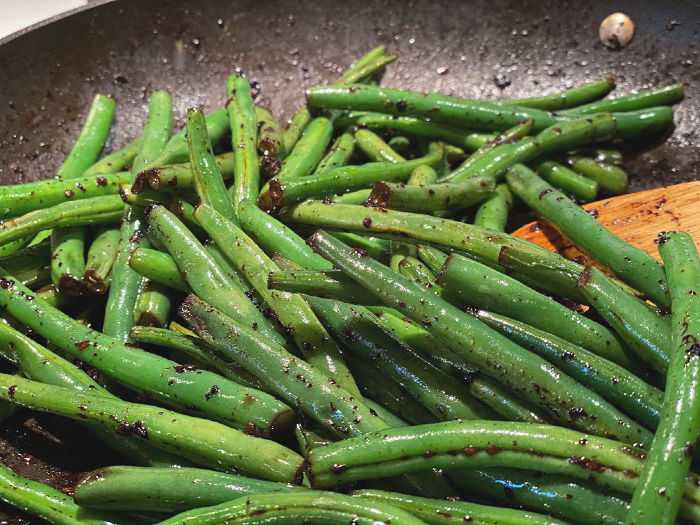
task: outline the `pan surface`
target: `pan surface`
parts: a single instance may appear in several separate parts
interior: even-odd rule
[[[117,101],[117,119],[107,147],[120,147],[140,132],[148,97],[154,89],[167,88],[173,93],[177,122],[181,125],[188,106],[218,107],[224,103],[224,83],[231,71],[238,67],[260,86],[259,101],[283,121],[303,103],[303,87],[333,81],[357,56],[380,43],[400,58],[384,75],[383,85],[483,98],[513,97],[550,92],[607,76],[616,77],[619,94],[679,81],[685,84],[687,98],[677,107],[674,133],[662,145],[638,144],[647,149],[627,162],[631,191],[697,179],[700,162],[697,140],[700,129],[700,70],[699,64],[700,3],[693,1],[668,2],[621,0],[613,8],[627,13],[636,23],[636,35],[630,46],[617,52],[605,49],[598,40],[598,24],[612,10],[607,2],[496,0],[399,0],[346,2],[340,0],[288,2],[280,0],[213,0],[209,1],[125,0],[99,3],[0,41],[0,185],[52,177],[72,145],[94,93],[110,93]],[[119,461],[84,435],[73,431],[73,424],[40,414],[18,413],[0,429],[0,458],[26,475],[63,488],[72,486],[76,472]],[[0,506],[18,521],[16,512]]]

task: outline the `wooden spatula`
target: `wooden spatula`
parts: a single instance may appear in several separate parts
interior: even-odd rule
[[[660,231],[682,230],[689,233],[700,248],[700,180],[686,183],[623,195],[587,204],[582,206],[601,223],[624,240],[659,259],[659,255],[654,241]],[[526,239],[554,251],[569,259],[574,259],[578,262],[589,263],[589,259],[560,234],[555,228],[544,220],[538,220],[524,226],[513,232],[515,236]]]

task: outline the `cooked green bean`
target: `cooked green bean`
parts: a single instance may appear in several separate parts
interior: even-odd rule
[[[172,298],[168,288],[166,286],[156,282],[150,281],[145,284],[140,292],[136,302],[134,312],[135,324],[143,326],[162,327],[166,326],[170,317],[172,302]]]
[[[119,228],[103,227],[98,231],[89,247],[87,254],[85,269],[83,276],[83,281],[86,287],[92,292],[101,294],[106,292],[110,282],[111,272],[115,259],[118,247],[120,236],[120,232]],[[12,274],[12,269],[5,266],[8,271]]]
[[[167,286],[178,291],[187,292],[189,288],[174,259],[168,254],[156,250],[145,248],[137,248],[132,254],[129,260],[129,266],[135,271],[144,277]]]
[[[491,131],[508,129],[523,120],[533,119],[533,131],[539,131],[558,122],[564,122],[578,115],[558,114],[536,109],[504,106],[489,102],[468,100],[439,94],[430,94],[355,84],[346,86],[314,87],[306,90],[308,104],[313,108],[321,107],[329,109],[347,109],[384,112],[397,116],[403,115],[429,119],[438,123]],[[616,135],[621,138],[627,138],[668,128],[672,123],[673,114],[671,109],[666,106],[647,108],[634,112],[614,114],[617,125]]]
[[[219,171],[213,154],[212,147],[206,132],[206,125],[203,112],[198,109],[190,109],[187,113],[187,138],[190,155],[190,161],[194,175],[194,186],[201,201],[212,206],[231,220],[236,221],[236,212],[227,192],[223,179]],[[237,147],[234,151],[238,151]]]
[[[378,298],[425,326],[451,348],[457,360],[465,361],[508,388],[520,393],[524,400],[542,408],[555,421],[600,435],[614,436],[627,443],[648,443],[651,439],[650,433],[621,412],[538,356],[532,354],[435,295],[428,290],[375,261],[354,252],[350,248],[321,231],[317,231],[309,240],[316,251],[332,262]],[[578,417],[585,412],[586,417]]]
[[[53,228],[51,238],[51,268],[52,282],[64,295],[73,296],[80,295],[84,289],[82,278],[85,271],[85,229],[81,227],[68,227],[66,228]]]
[[[628,177],[626,172],[618,166],[601,162],[591,158],[576,156],[569,156],[567,159],[568,164],[577,172],[581,175],[597,183],[602,192],[612,195],[618,195],[623,194],[627,191],[628,183]]]
[[[282,130],[279,124],[267,110],[256,105],[254,109],[257,126],[257,139],[256,143],[259,162],[259,168],[262,176],[266,180],[276,175],[279,171],[281,162],[284,158],[286,154],[283,148],[281,139],[282,135]]]
[[[590,351],[586,347],[572,343],[561,338],[518,321],[483,310],[468,310],[473,315],[526,349],[530,350],[551,362],[566,373],[613,403],[619,408],[641,422],[648,428],[653,430],[657,426],[664,395],[662,391],[648,384],[627,369],[599,356]]]
[[[268,481],[246,477],[239,475],[196,468],[146,468],[126,466],[111,466],[85,474],[75,486],[75,500],[79,505],[89,508],[128,511],[167,512],[173,513],[195,508],[223,503],[241,496],[272,492],[289,492],[307,490],[296,485]]]
[[[663,266],[645,252],[624,241],[601,224],[591,215],[537,176],[525,166],[516,164],[512,167],[507,176],[508,183],[512,190],[536,212],[554,223],[566,237],[591,255],[599,262],[614,272],[616,276],[633,287],[643,292],[658,305],[665,308],[669,307],[668,287]]]
[[[284,151],[291,151],[308,124],[312,119],[311,113],[305,105],[292,117],[287,127],[282,133],[281,140]]]
[[[493,193],[478,207],[473,221],[474,225],[495,231],[504,232],[508,219],[509,211],[513,204],[513,197],[506,184],[498,184],[495,188]]]
[[[114,115],[115,100],[108,96],[98,94],[94,98],[76,142],[57,173],[61,178],[72,179],[80,176],[96,162],[109,133]]]
[[[125,519],[121,516],[111,516],[98,512],[88,511],[76,505],[71,497],[46,484],[24,478],[16,474],[0,461],[0,500],[18,508],[23,511],[58,525],[106,525],[119,522],[123,523]]]
[[[272,271],[267,277],[268,288],[298,294],[303,294],[347,301],[357,304],[362,304],[373,301],[367,295],[363,288],[347,277],[342,272],[335,270],[321,271],[306,271],[302,270],[289,272]]]
[[[571,108],[579,109],[577,107],[604,96],[615,87],[615,82],[613,78],[608,77],[603,79],[578,86],[562,91],[546,95],[537,96],[515,99],[505,99],[492,101],[492,103],[509,106],[513,105],[542,109],[542,110],[555,111]]]
[[[507,316],[560,337],[567,341],[581,346],[596,354],[628,368],[635,369],[636,356],[627,350],[613,331],[602,325],[570,309],[556,301],[536,291],[515,279],[470,259],[453,253],[445,262],[439,274],[437,283],[450,291],[451,299],[456,299],[463,305],[484,309]]]
[[[235,213],[234,220],[237,225],[237,206],[243,199],[256,199],[259,191],[260,179],[260,173],[258,161],[257,144],[258,129],[254,106],[248,81],[234,73],[228,79],[226,89],[228,99],[227,108],[232,138],[235,168],[234,182],[230,195]],[[285,152],[289,150],[285,144]],[[224,214],[229,218],[228,214]]]
[[[263,211],[252,201],[245,200],[239,203],[238,210],[242,228],[249,235],[254,238],[263,250],[270,256],[278,253],[304,267],[319,270],[331,268],[331,264],[313,252],[306,244],[304,240],[289,227]]]
[[[424,525],[425,522],[406,511],[384,502],[367,501],[334,492],[314,491],[300,491],[289,493],[266,493],[243,496],[220,505],[191,510],[161,522],[157,525],[178,525],[184,523],[191,525],[204,525],[244,523],[250,525],[267,523],[294,524],[306,522],[333,525],[371,525],[395,523],[403,525]]]
[[[337,203],[347,204],[364,205],[367,200],[371,194],[372,190],[368,188],[358,190],[351,192],[345,193],[341,195],[337,195],[332,198],[332,202]]]
[[[83,177],[44,180],[22,184],[4,186],[0,187],[0,213],[6,218],[17,217],[30,212],[50,207],[65,202],[91,198],[118,193],[119,185],[129,182],[129,173],[120,172],[120,173]]]
[[[207,343],[198,337],[175,331],[172,322],[170,329],[152,327],[148,326],[134,326],[131,331],[131,335],[135,342],[140,342],[158,345],[179,351],[210,368],[225,377],[250,388],[261,389],[258,381],[246,371],[231,361],[224,361],[214,356],[216,351],[211,349]]]
[[[380,137],[368,129],[358,129],[354,135],[357,145],[370,160],[370,161],[377,162],[385,161],[390,162],[404,162],[406,159],[401,155],[396,152]]]
[[[402,183],[382,182],[376,182],[367,200],[368,205],[400,210],[426,213],[441,210],[461,210],[484,200],[493,192],[495,185],[493,178],[485,177],[472,177],[462,182],[421,185],[410,185]]]
[[[162,206],[155,206],[148,209],[147,220],[159,240],[165,245],[175,261],[184,280],[192,290],[210,303],[249,327],[254,327],[261,336],[281,344],[285,343],[284,337],[274,329],[273,323],[259,311],[241,288],[223,271],[189,230],[171,213]]]
[[[423,262],[412,256],[405,256],[399,263],[398,271],[405,277],[412,280],[433,291],[436,295],[440,296],[442,293],[442,288],[436,284],[436,276],[430,269],[425,266]]]
[[[43,301],[0,269],[0,298],[5,309],[19,321],[26,324],[37,333],[75,357],[92,366],[114,380],[137,391],[149,393],[152,397],[172,406],[195,410],[204,416],[267,435],[285,429],[294,419],[293,412],[282,403],[262,392],[245,388],[210,372],[192,369],[156,355],[128,346],[121,341],[86,327]],[[215,384],[219,390],[215,395],[207,396]],[[129,312],[133,318],[133,310]]]
[[[546,128],[533,137],[526,137],[514,142],[510,141],[501,142],[490,148],[488,146],[495,143],[496,139],[481,148],[458,167],[447,175],[438,180],[442,182],[458,182],[475,175],[490,175],[495,177],[504,174],[509,167],[518,162],[528,162],[539,156],[572,148],[589,142],[593,140],[602,140],[611,137],[615,130],[616,122],[610,114],[599,114],[589,118],[583,118],[554,124]]]
[[[626,112],[636,110],[640,110],[654,106],[671,105],[681,100],[684,96],[684,90],[682,84],[673,84],[659,88],[654,88],[637,93],[623,96],[611,99],[606,99],[572,108],[566,110],[561,113],[568,114],[593,114],[608,111],[622,111]]]
[[[408,161],[396,163],[392,162],[377,162],[356,166],[346,166],[333,169],[312,177],[290,177],[279,179],[271,179],[261,192],[258,202],[263,210],[271,210],[309,198],[320,197],[354,190],[369,186],[375,182],[382,180],[392,182],[406,181],[415,167],[424,164],[435,166],[440,162],[443,156],[443,149],[438,145],[424,157]]]
[[[496,523],[500,525],[567,525],[563,522],[545,515],[525,511],[496,507],[461,501],[450,501],[431,499],[377,490],[366,490],[355,490],[350,495],[360,498],[384,502],[404,509],[429,524],[435,525],[446,524],[462,524],[466,522],[483,523]]]
[[[404,156],[410,153],[412,143],[410,138],[402,135],[395,135],[389,139],[387,143],[389,146],[391,148],[399,154]]]
[[[697,295],[700,284],[700,260],[692,237],[684,232],[669,232],[658,238],[659,252],[664,262],[668,277],[672,308],[672,338],[669,347],[670,361],[660,422],[632,500],[626,523],[667,525],[675,522],[682,496],[683,482],[689,470],[691,460],[700,429],[700,408],[698,396],[700,389],[700,302]]]
[[[354,136],[348,133],[342,133],[331,146],[327,154],[320,160],[313,173],[314,175],[323,173],[327,170],[347,165],[355,150],[355,140]]]
[[[304,130],[302,135],[282,162],[280,170],[276,177],[280,178],[291,177],[302,177],[310,175],[321,160],[328,145],[332,137],[333,127],[329,119],[322,117],[317,117],[310,122]],[[255,199],[256,196],[251,194],[247,198]]]
[[[122,170],[128,169],[133,161],[141,146],[142,138],[138,137],[122,148],[103,157],[83,172],[82,176],[87,177],[92,177],[104,174],[116,173]]]
[[[547,160],[538,162],[534,166],[540,176],[553,186],[566,193],[583,202],[589,202],[596,199],[598,192],[599,184],[595,180],[585,177],[561,164],[555,161]]]
[[[388,56],[379,56],[365,63],[361,64],[359,62],[350,68],[347,71],[336,84],[339,85],[349,84],[363,81],[382,69],[387,65],[395,61],[397,57],[393,55]]]
[[[538,473],[534,475],[521,469],[492,467],[483,469],[459,469],[451,479],[464,488],[468,498],[483,496],[496,503],[543,512],[583,525],[623,525],[629,502],[625,495],[598,487],[584,480],[577,480],[563,475]]]
[[[135,179],[131,189],[134,193],[138,193],[149,186],[153,189],[164,192],[172,193],[182,190],[189,190],[195,187],[195,177],[193,168],[190,162],[158,166],[153,168],[140,172]],[[229,152],[213,157],[221,176],[225,181],[234,177],[234,156],[233,152]]]
[[[435,183],[437,181],[438,175],[434,168],[428,165],[422,165],[415,168],[407,180],[406,184],[411,185],[427,185]]]
[[[259,338],[254,331],[240,325],[191,294],[180,307],[180,313],[203,339],[219,350],[221,358],[234,361],[254,375],[267,389],[286,400],[333,434],[341,438],[375,429],[387,428],[387,424],[358,399],[343,389],[333,380],[302,360],[285,351],[280,345]]]
[[[585,148],[571,152],[572,155],[578,155],[590,157],[599,162],[615,165],[622,165],[624,160],[623,154],[619,151],[599,148]]]
[[[29,245],[30,241],[35,237],[35,233],[29,233],[18,237],[13,240],[9,241],[0,241],[0,257],[10,255],[20,250]],[[4,222],[0,220],[0,229],[2,229]]]
[[[130,434],[147,440],[153,446],[180,454],[196,462],[223,470],[236,470],[255,477],[289,483],[298,482],[303,459],[292,451],[274,442],[250,436],[216,422],[190,416],[153,406],[126,402],[120,400],[43,384],[0,373],[0,398],[33,409],[52,413],[77,420],[90,420],[117,431]]]
[[[51,253],[50,242],[44,239],[41,243],[23,248],[12,254],[0,258],[0,265],[19,280],[27,287],[41,286],[50,282],[50,261]]]
[[[106,304],[103,326],[104,333],[125,342],[128,341],[129,332],[134,323],[134,309],[143,278],[128,266],[128,261],[132,252],[139,247],[148,247],[148,240],[144,238],[142,213],[140,209],[126,206],[120,228],[120,239],[117,253],[112,269],[111,281]],[[142,135],[142,142],[131,168],[131,183],[141,170],[145,168],[163,153],[170,136],[173,123],[171,94],[167,91],[161,89],[150,96],[147,116]]]
[[[293,339],[302,355],[309,363],[352,395],[360,394],[342,358],[340,351],[309,306],[300,295],[271,290],[267,287],[267,275],[277,269],[274,262],[241,230],[214,209],[202,204],[196,209],[195,216],[232,263],[240,270],[272,310],[276,318]]]
[[[71,389],[81,392],[88,392],[109,398],[116,398],[76,366],[3,323],[0,323],[0,355],[16,365],[28,378],[39,382]],[[140,440],[135,437],[116,434],[98,425],[85,424],[100,440],[125,458],[139,465],[171,467],[177,465],[186,465],[190,463],[177,455],[168,453],[152,447],[146,442]]]
[[[408,395],[412,397],[428,410],[437,420],[468,419],[490,419],[495,415],[464,391],[455,380],[444,374],[428,362],[385,332],[372,313],[364,307],[333,300],[309,297],[308,300],[314,311],[339,341],[359,359],[368,361],[374,366],[389,380],[399,384]]]

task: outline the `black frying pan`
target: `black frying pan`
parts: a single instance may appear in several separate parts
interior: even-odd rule
[[[684,82],[687,99],[676,110],[676,130],[663,145],[639,144],[647,149],[627,162],[631,191],[697,179],[700,156],[697,140],[700,129],[700,45],[700,2],[688,0],[607,2],[498,0],[325,1],[241,0],[180,1],[172,0],[124,0],[116,2],[99,2],[0,41],[0,184],[52,177],[71,146],[94,93],[110,93],[117,101],[117,121],[109,146],[120,146],[140,132],[149,93],[158,87],[171,89],[180,123],[187,107],[198,105],[210,108],[224,103],[224,82],[236,66],[260,84],[261,101],[280,119],[287,119],[303,101],[303,87],[332,81],[353,59],[380,43],[401,57],[384,76],[383,84],[474,97],[513,97],[557,90],[605,76],[615,76],[619,93],[674,82]],[[25,475],[63,488],[72,486],[77,472],[118,461],[86,435],[74,432],[72,423],[44,415],[20,412],[0,428],[0,458]],[[637,33],[630,47],[617,52],[605,49],[598,40],[598,24],[612,10],[625,11],[636,23]]]

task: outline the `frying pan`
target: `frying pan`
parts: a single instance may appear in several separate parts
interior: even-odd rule
[[[149,93],[163,87],[173,92],[177,122],[181,125],[188,106],[211,108],[223,105],[225,78],[237,67],[259,86],[259,102],[284,121],[303,103],[303,87],[333,81],[346,66],[370,48],[382,44],[400,56],[383,77],[384,85],[486,98],[527,96],[557,90],[606,76],[615,76],[620,93],[675,82],[685,83],[686,99],[676,110],[676,128],[665,142],[636,144],[637,153],[626,163],[632,191],[697,179],[700,156],[697,140],[700,129],[700,45],[700,2],[684,0],[672,2],[622,0],[615,2],[496,0],[427,0],[341,1],[227,0],[191,1],[165,0],[122,0],[117,2],[99,1],[0,40],[0,185],[52,177],[70,148],[94,93],[109,93],[117,100],[117,117],[107,148],[118,148],[140,132]],[[0,428],[0,458],[25,476],[63,488],[73,485],[76,473],[119,461],[86,434],[75,431],[73,424],[54,417],[20,411]],[[618,10],[627,13],[636,23],[636,36],[630,46],[618,52],[605,49],[598,40],[598,24],[608,13]],[[0,506],[0,518],[12,523],[39,522]]]

